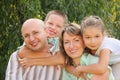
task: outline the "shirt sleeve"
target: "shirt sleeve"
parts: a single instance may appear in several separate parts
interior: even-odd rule
[[[17,78],[18,74],[19,62],[18,63],[17,52],[19,51],[14,52],[12,55],[11,55],[7,66],[6,73],[5,80],[18,80],[18,76]],[[20,77],[19,80],[21,80]]]

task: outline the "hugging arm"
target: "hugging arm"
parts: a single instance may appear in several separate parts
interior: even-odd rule
[[[37,66],[40,65],[49,65],[47,66],[52,65],[61,65],[65,63],[65,60],[63,55],[59,52],[55,53],[57,54],[47,57],[35,58],[23,58],[19,60],[22,67],[27,67],[35,65]]]
[[[108,68],[109,58],[111,52],[109,51],[111,50],[105,49],[103,50],[101,50],[101,51],[98,63],[92,64],[85,66],[79,66],[75,69],[78,70],[76,71],[89,73],[98,74],[102,74],[106,72]]]

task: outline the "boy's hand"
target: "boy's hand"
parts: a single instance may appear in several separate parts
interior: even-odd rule
[[[31,64],[33,64],[31,59],[25,58],[21,58],[23,59],[19,59],[20,65],[24,68],[26,69],[27,68],[31,66],[33,65]]]

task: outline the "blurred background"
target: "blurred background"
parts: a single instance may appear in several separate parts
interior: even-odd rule
[[[108,33],[113,37],[114,37],[120,40],[120,0],[0,0],[0,7],[1,5],[0,12],[0,80],[4,80],[5,76],[5,73],[8,61],[10,56],[19,46],[23,44],[23,41],[20,30],[23,23],[26,19],[31,18],[38,18],[44,20],[45,17],[48,11],[53,10],[60,10],[67,14],[68,18],[70,22],[75,22],[80,24],[81,21],[85,16],[94,15],[100,16],[104,22],[107,28]]]

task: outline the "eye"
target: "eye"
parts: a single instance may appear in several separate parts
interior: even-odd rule
[[[89,36],[87,36],[83,38],[87,39],[91,39],[90,38]]]
[[[97,38],[98,38],[101,36],[99,35],[94,36]]]
[[[30,36],[27,34],[22,37],[27,38]]]
[[[76,42],[79,42],[79,39],[75,39]]]
[[[57,26],[58,28],[62,28],[62,26],[58,25]]]
[[[78,44],[80,41],[79,39],[74,39],[74,44]]]
[[[64,44],[68,44],[70,42],[66,41],[65,40]]]
[[[70,42],[71,41],[65,40],[64,43],[64,45],[68,45]]]
[[[48,23],[49,25],[53,25],[53,23],[49,22]]]
[[[33,35],[35,35],[39,33],[40,32],[35,31],[34,33],[33,31]]]

